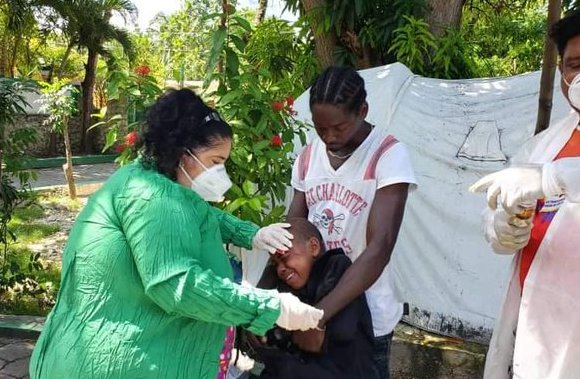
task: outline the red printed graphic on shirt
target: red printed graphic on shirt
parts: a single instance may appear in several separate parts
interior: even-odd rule
[[[349,243],[348,239],[347,238],[343,238],[339,240],[328,240],[326,241],[326,245],[328,250],[340,248],[342,248],[346,255],[350,257],[350,254],[351,256],[353,250]]]
[[[344,214],[339,214],[335,216],[333,211],[329,208],[325,208],[320,214],[316,213],[314,215],[314,225],[320,230],[326,230],[329,236],[333,234],[339,234],[342,232],[343,228],[338,225],[337,221],[346,219]]]
[[[307,207],[310,209],[319,202],[324,201],[333,201],[345,207],[352,215],[356,216],[369,205],[362,196],[338,183],[322,183],[310,188],[306,190],[305,194]]]

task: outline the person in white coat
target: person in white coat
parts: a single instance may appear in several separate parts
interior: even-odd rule
[[[549,33],[558,46],[560,57],[561,89],[573,109],[570,116],[532,139],[513,160],[510,168],[486,176],[471,187],[473,191],[487,191],[489,209],[484,212],[483,230],[486,238],[498,254],[515,254],[513,269],[506,296],[490,344],[485,367],[484,379],[522,378],[527,379],[580,379],[580,114],[580,10],[556,22]],[[531,206],[534,211],[526,215]]]

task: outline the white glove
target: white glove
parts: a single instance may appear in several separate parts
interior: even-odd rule
[[[501,247],[510,251],[518,251],[525,247],[529,242],[532,227],[531,218],[524,220],[520,219],[516,216],[510,215],[503,210],[498,210],[494,213],[493,226],[497,242]]]
[[[278,250],[285,251],[292,247],[292,242],[293,236],[287,229],[291,225],[287,223],[275,223],[258,230],[252,242],[252,248],[259,250],[265,250],[270,253],[274,253]]]
[[[290,293],[277,293],[280,300],[280,315],[275,323],[286,330],[300,330],[304,331],[316,328],[319,322],[322,318],[324,314],[322,310],[315,308],[300,301],[297,297]]]
[[[512,215],[519,214],[530,208],[534,208],[537,200],[545,197],[543,189],[542,174],[542,166],[539,165],[531,166],[521,167],[511,167],[486,176],[479,180],[468,189],[472,192],[484,192],[487,188],[487,201],[490,208],[496,210],[498,203],[498,197],[501,204],[506,211]]]
[[[255,362],[252,358],[249,357],[241,351],[236,348],[234,348],[231,353],[230,366],[235,365],[240,371],[245,372],[252,370],[254,368]]]

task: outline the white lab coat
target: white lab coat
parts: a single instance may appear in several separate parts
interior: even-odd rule
[[[508,368],[513,362],[513,378],[524,379],[580,379],[580,158],[569,158],[559,161],[553,167],[566,199],[553,220],[535,257],[524,284],[525,290],[522,295],[519,277],[520,253],[515,255],[512,270],[512,274],[504,301],[490,344],[486,361],[484,379],[509,379]],[[568,140],[578,123],[579,116],[576,112],[537,136],[524,146],[520,154],[514,158],[514,163],[521,162],[544,164],[553,160]],[[493,210],[484,213],[484,233],[493,248],[499,253],[507,253],[499,245],[493,229]]]

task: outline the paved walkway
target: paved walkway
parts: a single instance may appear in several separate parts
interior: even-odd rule
[[[28,378],[28,369],[30,356],[34,347],[38,333],[41,331],[45,318],[32,316],[22,316],[0,315],[0,379],[19,378]]]
[[[118,167],[117,164],[111,163],[100,163],[102,164],[84,165],[78,165],[73,167],[75,183],[77,187],[104,182]],[[58,167],[56,168],[38,169],[36,171],[38,175],[38,179],[32,183],[32,188],[43,188],[66,185],[66,181],[62,167]]]
[[[13,338],[8,338],[0,337],[0,378],[28,378],[28,368],[30,356],[34,347],[34,341],[30,340]]]

